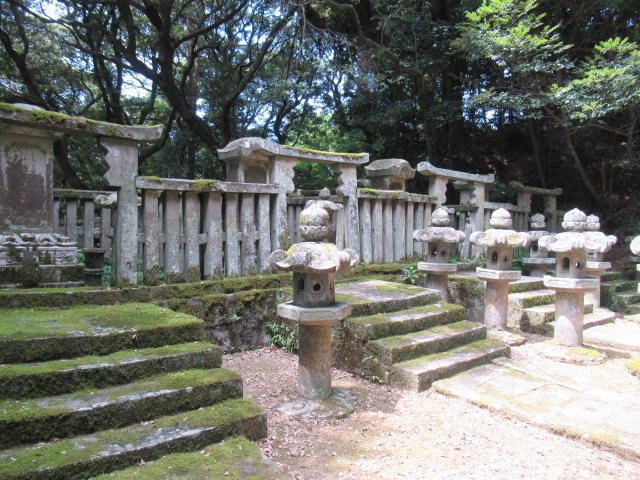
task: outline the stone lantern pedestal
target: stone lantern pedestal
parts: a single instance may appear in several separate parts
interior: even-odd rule
[[[576,347],[581,345],[583,340],[583,328],[585,293],[597,289],[598,280],[587,277],[587,253],[603,253],[608,247],[609,242],[605,236],[599,232],[587,231],[587,216],[576,208],[565,214],[562,226],[565,232],[540,238],[539,243],[540,248],[546,251],[556,252],[556,277],[544,276],[544,285],[548,288],[556,291],[555,306],[554,342],[559,345],[570,347]]]
[[[335,303],[335,273],[350,269],[358,263],[359,257],[355,251],[348,249],[341,251],[333,244],[321,241],[327,238],[330,228],[330,211],[334,205],[326,200],[320,202],[310,202],[300,215],[300,232],[305,242],[294,244],[287,252],[280,250],[274,251],[271,256],[271,262],[276,268],[293,272],[293,301],[278,305],[277,309],[279,317],[299,323],[299,365],[298,372],[299,392],[301,397],[312,400],[320,400],[328,398],[331,393],[332,340],[331,331],[333,323],[343,320],[351,314],[351,304]]]
[[[427,287],[440,291],[443,302],[448,302],[448,275],[455,273],[458,265],[449,263],[451,256],[451,244],[463,242],[466,237],[465,232],[458,231],[448,226],[449,222],[449,215],[446,209],[441,207],[435,210],[432,215],[431,226],[421,230],[416,230],[413,235],[414,240],[422,242],[427,242],[428,262],[418,262],[418,270],[427,274]]]
[[[497,209],[492,215],[490,221],[491,229],[484,232],[474,232],[470,238],[471,242],[480,247],[487,247],[487,268],[478,267],[476,271],[478,278],[486,281],[485,304],[485,311],[484,324],[489,329],[504,329],[507,325],[508,297],[508,284],[521,279],[521,272],[517,270],[512,270],[513,248],[529,246],[530,238],[527,233],[511,230],[512,221],[509,212],[504,209]]]
[[[290,302],[278,305],[277,313],[280,317],[299,323],[299,355],[298,378],[299,393],[301,397],[309,399],[326,399],[331,392],[332,342],[331,330],[334,323],[346,319],[351,313],[351,305],[341,302],[330,306],[313,308],[297,306]]]
[[[532,231],[527,232],[531,238],[530,251],[530,257],[526,258],[523,258],[523,263],[530,266],[530,276],[543,278],[546,274],[549,267],[555,264],[555,258],[550,258],[547,252],[543,251],[538,248],[538,241],[540,238],[549,234],[549,232],[543,230],[546,226],[545,217],[541,214],[535,214],[530,219],[530,223]]]

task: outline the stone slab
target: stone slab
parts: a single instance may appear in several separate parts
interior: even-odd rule
[[[317,325],[330,324],[344,319],[351,314],[351,305],[343,302],[336,303],[335,305],[323,307],[302,307],[288,302],[278,305],[277,310],[278,315],[283,318],[307,325]]]
[[[640,324],[623,319],[619,319],[614,323],[610,323],[603,325],[595,326],[584,331],[584,342],[588,344],[625,350],[640,351]]]
[[[521,272],[516,270],[499,270],[483,268],[478,267],[476,272],[479,279],[488,281],[501,282],[512,282],[521,279]]]
[[[433,387],[441,393],[463,399],[505,414],[516,417],[555,432],[563,431],[573,436],[625,453],[634,458],[640,459],[640,399],[633,395],[602,390],[596,387],[586,388],[536,372],[513,360],[501,359],[498,363],[482,366],[446,379],[435,382]]]

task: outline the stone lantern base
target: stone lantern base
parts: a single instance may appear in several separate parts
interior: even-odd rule
[[[544,276],[544,285],[548,288],[556,291],[555,302],[555,311],[554,342],[560,345],[569,347],[573,347],[582,345],[583,339],[583,329],[585,294],[586,292],[594,290],[597,286],[597,280],[590,278],[561,278],[549,276]]]
[[[351,305],[343,302],[320,308],[302,307],[288,302],[278,305],[277,312],[280,317],[297,322],[299,326],[299,358],[298,379],[300,396],[307,399],[316,400],[322,400],[328,398],[331,393],[331,379],[332,349],[331,328],[333,323],[343,320],[351,314]]]
[[[443,302],[448,302],[448,275],[456,273],[458,265],[450,263],[420,262],[418,264],[418,270],[423,273],[427,274],[427,287],[432,289],[437,290],[441,293],[441,298]]]
[[[482,268],[477,268],[477,278],[486,281],[485,306],[484,324],[489,329],[503,329],[507,327],[507,322],[509,283],[519,280],[521,277],[521,272],[516,270],[498,270]]]

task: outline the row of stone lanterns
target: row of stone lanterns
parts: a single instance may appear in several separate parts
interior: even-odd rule
[[[554,342],[569,347],[582,345],[585,293],[598,290],[601,272],[610,267],[609,262],[602,262],[602,254],[609,250],[616,239],[599,232],[599,220],[576,209],[565,214],[563,225],[564,233],[550,234],[544,230],[544,217],[533,216],[532,221],[533,232],[518,232],[512,229],[512,221],[509,212],[499,208],[491,216],[489,229],[483,232],[474,232],[469,239],[477,246],[487,248],[487,267],[477,267],[477,277],[486,281],[484,324],[490,329],[505,329],[507,322],[508,284],[521,279],[521,272],[512,268],[513,249],[533,245],[529,262],[544,279],[544,285],[556,292]],[[334,323],[345,319],[352,312],[349,304],[335,302],[335,273],[348,270],[359,262],[359,255],[351,249],[340,250],[333,244],[325,242],[329,234],[330,216],[335,207],[329,200],[309,201],[300,216],[300,233],[305,241],[294,245],[287,251],[278,250],[272,253],[271,262],[276,268],[293,272],[293,301],[278,305],[278,316],[299,323],[299,392],[302,398],[317,400],[329,397],[331,390],[331,365],[332,361],[331,328]],[[443,302],[448,300],[448,275],[456,272],[457,265],[450,263],[451,245],[465,240],[465,233],[449,227],[449,213],[444,207],[433,211],[431,226],[414,232],[414,240],[427,243],[427,261],[418,263],[418,269],[428,275],[428,286],[441,292]],[[547,269],[554,262],[556,266],[556,276],[545,275]],[[640,254],[640,236],[632,244]],[[547,257],[549,252],[556,253],[556,259]]]

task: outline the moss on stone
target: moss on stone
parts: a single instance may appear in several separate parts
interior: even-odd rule
[[[627,368],[630,372],[631,373],[637,377],[640,377],[640,357],[638,356],[634,356],[627,360],[626,365]]]
[[[164,181],[164,179],[160,177],[156,176],[140,176],[139,178],[143,179],[150,182],[157,183],[163,183]]]
[[[201,193],[207,191],[211,185],[215,184],[220,182],[218,180],[208,179],[197,179],[193,181],[192,186],[194,192]]]
[[[22,109],[13,105],[8,103],[0,102],[0,111],[3,112],[9,113],[21,111]]]
[[[163,269],[161,265],[155,265],[144,270],[143,277],[143,284],[147,286],[157,286],[161,284],[163,279]]]
[[[306,148],[294,147],[288,147],[293,148],[302,153],[306,153],[318,155],[333,156],[339,157],[354,158],[363,158],[365,154],[349,153],[343,153],[324,151],[315,150]]]
[[[378,195],[382,193],[381,190],[370,188],[359,188],[358,191],[359,192],[366,194],[369,194]]]

